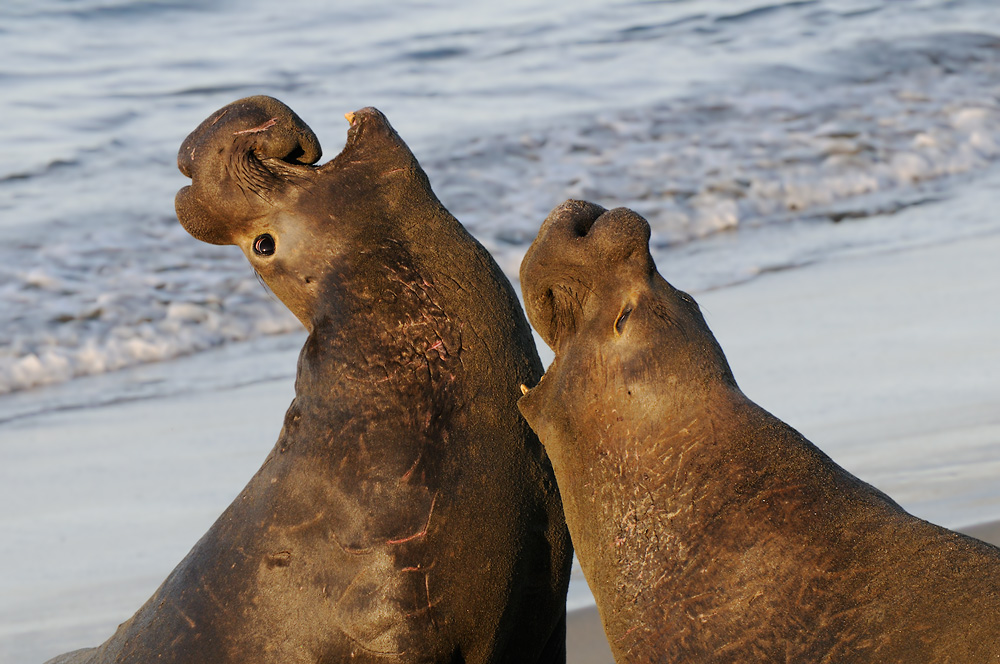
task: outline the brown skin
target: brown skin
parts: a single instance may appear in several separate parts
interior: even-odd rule
[[[881,492],[846,472],[797,432],[752,402],[739,390],[725,358],[693,299],[666,282],[657,272],[648,249],[649,225],[635,213],[571,200],[550,213],[521,265],[521,279],[528,318],[556,354],[541,382],[521,399],[518,406],[540,437],[553,464],[577,554],[594,594],[617,662],[962,663],[1000,662],[1000,549],[914,518]]]
[[[209,118],[182,144],[179,167],[194,180],[176,196],[179,221],[199,240],[238,244],[267,284],[311,331],[299,359],[295,396],[276,445],[255,477],[146,604],[102,646],[52,660],[77,664],[113,662],[309,662],[565,662],[565,602],[572,552],[551,467],[538,440],[516,410],[519,384],[542,375],[530,331],[510,285],[490,256],[438,202],[416,160],[379,111],[366,108],[351,115],[347,146],[332,162],[314,168],[320,149],[311,131],[282,103],[258,96],[234,103]]]

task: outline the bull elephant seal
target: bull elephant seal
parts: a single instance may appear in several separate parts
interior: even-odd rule
[[[738,388],[723,353],[691,297],[673,288],[657,272],[648,249],[649,225],[634,212],[571,201],[557,208],[546,220],[520,268],[528,318],[556,354],[543,379],[520,400],[519,407],[539,435],[553,464],[578,557],[596,598],[617,662],[960,663],[1000,662],[1000,549],[932,525],[907,514],[887,496],[843,470],[800,434],[749,400]]]
[[[177,217],[192,236],[210,243],[239,245],[259,275],[311,332],[299,357],[295,393],[276,445],[248,485],[142,608],[99,648],[66,655],[62,662],[281,662],[564,662],[565,602],[572,552],[552,471],[539,442],[518,412],[519,384],[542,375],[530,330],[511,286],[490,256],[438,202],[415,158],[381,113],[371,107],[351,114],[346,148],[331,162],[314,168],[321,151],[313,133],[291,110],[272,98],[256,97],[235,102],[210,117],[183,142],[178,166],[193,182],[176,196]]]

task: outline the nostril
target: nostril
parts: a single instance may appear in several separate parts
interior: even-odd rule
[[[292,164],[303,164],[310,163],[305,158],[305,151],[300,144],[296,144],[294,148],[286,155],[282,157],[282,161]]]
[[[257,236],[253,243],[253,250],[257,255],[266,256],[270,256],[274,254],[276,249],[276,244],[274,238],[269,234],[264,234]]]
[[[593,227],[598,220],[606,211],[605,209],[590,203],[582,202],[573,209],[572,224],[572,228],[578,238],[586,237],[591,231]]]
[[[596,221],[597,217],[591,217],[577,217],[574,221],[574,230],[578,238],[587,236]]]

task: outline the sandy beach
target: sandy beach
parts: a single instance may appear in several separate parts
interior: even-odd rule
[[[845,255],[811,266],[764,275],[741,285],[696,295],[730,360],[738,382],[750,397],[798,429],[845,467],[882,489],[916,515],[1000,544],[1000,343],[1000,235],[994,234],[932,246]],[[0,662],[41,662],[60,652],[101,642],[145,600],[243,486],[274,443],[292,393],[291,369],[297,352],[289,348],[260,357],[290,370],[286,377],[229,389],[191,390],[173,397],[119,402],[100,407],[27,416],[0,423],[0,441],[5,461],[0,471],[0,570]],[[587,592],[576,579],[571,597],[570,650],[572,662],[610,662],[594,608],[585,608]],[[209,353],[176,363],[175,372],[214,361]],[[81,383],[77,389],[99,389],[100,383]],[[658,266],[670,280],[670,265]]]

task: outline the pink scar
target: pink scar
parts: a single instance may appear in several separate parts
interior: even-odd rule
[[[259,133],[265,131],[277,123],[277,118],[275,117],[262,124],[257,127],[245,130],[234,132],[234,135],[241,135],[255,133]]]
[[[438,493],[435,493],[431,503],[427,519],[422,530],[412,535],[398,539],[391,539],[386,541],[387,544],[399,544],[408,542],[426,536],[429,526],[430,521],[436,501]]]

